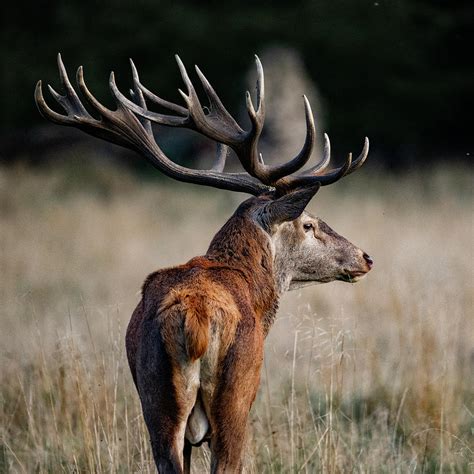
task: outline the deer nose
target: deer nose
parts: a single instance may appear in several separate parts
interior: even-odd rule
[[[373,259],[366,253],[364,251],[363,256],[363,257],[370,269],[372,267],[374,263]]]

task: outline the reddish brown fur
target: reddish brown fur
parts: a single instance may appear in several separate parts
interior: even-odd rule
[[[187,282],[172,289],[164,298],[158,312],[162,314],[176,313],[185,315],[184,320],[184,336],[188,358],[193,362],[203,356],[207,349],[209,341],[209,335],[212,319],[218,316],[222,329],[221,340],[226,348],[231,344],[235,329],[238,310],[232,297],[223,286],[212,281],[212,269],[216,270],[220,266],[202,258],[195,258],[182,267],[186,266],[196,271],[191,282]]]

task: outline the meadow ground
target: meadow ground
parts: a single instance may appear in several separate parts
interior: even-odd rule
[[[320,192],[309,208],[375,258],[375,269],[356,286],[338,282],[286,294],[266,344],[266,357],[259,394],[251,415],[252,433],[247,451],[246,472],[284,473],[407,472],[472,472],[474,468],[474,362],[472,173],[466,168],[453,167],[389,177],[365,171]],[[154,472],[146,431],[124,353],[124,332],[131,313],[138,300],[141,282],[149,272],[204,253],[212,236],[244,196],[161,181],[145,181],[125,172],[90,165],[37,170],[0,168],[0,280],[1,310],[0,472]],[[203,472],[210,458],[207,450],[195,450],[193,473]]]

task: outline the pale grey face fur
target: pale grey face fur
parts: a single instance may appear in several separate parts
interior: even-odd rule
[[[280,291],[292,290],[317,283],[324,283],[337,280],[353,283],[361,279],[371,269],[373,262],[367,254],[331,229],[327,224],[320,219],[305,211],[295,220],[273,225],[270,232],[274,256],[276,278]]]

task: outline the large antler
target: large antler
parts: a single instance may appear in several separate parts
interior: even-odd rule
[[[124,96],[117,88],[113,71],[110,76],[109,86],[118,108],[114,111],[105,108],[89,91],[84,82],[82,67],[78,68],[77,79],[79,88],[93,110],[99,114],[99,120],[90,115],[79,99],[69,80],[60,56],[58,54],[58,65],[62,84],[66,91],[64,97],[49,86],[50,92],[65,111],[66,115],[59,114],[48,107],[42,93],[41,80],[37,84],[35,98],[41,113],[53,122],[76,127],[98,137],[135,150],[142,154],[156,167],[169,176],[178,180],[249,193],[256,195],[276,189],[280,193],[299,187],[316,184],[327,185],[354,171],[362,165],[368,154],[368,141],[367,137],[361,155],[353,162],[350,154],[344,166],[323,174],[330,162],[330,139],[325,135],[324,155],[322,161],[303,173],[294,174],[309,161],[315,140],[315,129],[313,116],[308,100],[304,96],[304,103],[307,129],[305,142],[299,154],[288,162],[274,166],[267,166],[258,150],[258,142],[263,127],[265,114],[263,66],[256,55],[257,75],[257,109],[253,104],[250,93],[246,92],[246,106],[252,125],[250,131],[244,131],[226,109],[207,79],[196,65],[196,71],[209,100],[209,113],[205,113],[194,87],[180,58],[175,56],[188,93],[179,90],[188,107],[183,107],[165,100],[152,93],[140,82],[137,70],[131,60],[134,89],[130,91],[132,100]],[[218,142],[217,156],[211,170],[194,170],[175,164],[160,149],[153,136],[150,121],[167,126],[187,128],[198,132]],[[224,173],[227,152],[226,145],[234,150],[246,173]],[[173,115],[148,111],[145,98],[161,107],[170,111]]]
[[[151,163],[165,174],[177,180],[257,195],[272,190],[248,174],[238,173],[223,173],[223,152],[218,153],[212,170],[198,170],[186,168],[175,163],[166,156],[155,141],[149,120],[137,116],[119,100],[116,101],[117,109],[113,111],[102,105],[90,92],[85,84],[82,66],[77,70],[77,81],[79,89],[93,112],[97,114],[97,119],[87,111],[71,84],[59,53],[58,56],[58,66],[62,85],[65,91],[65,95],[61,95],[48,85],[50,93],[64,110],[65,114],[57,113],[47,105],[42,92],[42,82],[38,81],[35,91],[35,99],[41,114],[46,118],[57,124],[76,127],[90,134],[110,142],[118,144],[136,151],[146,157]],[[139,82],[137,71],[133,68],[134,89],[130,91],[135,104],[139,104],[140,109],[146,113],[146,103],[141,90],[138,86]],[[163,101],[168,108],[183,116],[186,110],[182,107]],[[177,123],[183,118],[175,117]],[[113,84],[113,72],[110,80]]]

